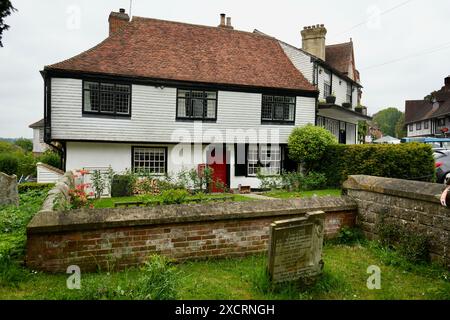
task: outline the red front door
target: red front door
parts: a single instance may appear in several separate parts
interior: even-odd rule
[[[208,154],[208,166],[213,170],[212,179],[212,183],[210,187],[211,192],[216,193],[224,192],[224,189],[227,185],[227,165],[226,161],[227,157],[224,148],[213,147]]]

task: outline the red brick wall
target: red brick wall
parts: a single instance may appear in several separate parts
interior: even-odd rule
[[[31,269],[53,272],[65,272],[69,265],[78,265],[83,271],[93,271],[99,267],[103,269],[109,266],[119,269],[139,265],[151,254],[160,254],[179,260],[234,257],[265,252],[268,248],[269,227],[275,218],[231,220],[153,226],[127,227],[115,228],[92,231],[85,231],[57,233],[33,233],[28,235],[27,264]],[[342,226],[352,226],[355,222],[355,211],[335,212],[327,214],[325,232],[327,237],[335,236]],[[283,220],[283,217],[277,217],[276,220]]]

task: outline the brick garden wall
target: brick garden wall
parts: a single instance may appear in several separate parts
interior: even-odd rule
[[[315,199],[226,203],[217,208],[217,204],[171,206],[155,208],[147,208],[88,210],[64,212],[43,212],[36,216],[28,228],[27,255],[27,264],[30,268],[51,272],[65,272],[69,265],[79,265],[81,270],[92,271],[98,267],[105,268],[109,265],[120,269],[141,264],[150,255],[156,253],[179,260],[234,257],[266,252],[268,248],[269,226],[273,221],[294,218],[313,211],[322,210],[326,212],[326,236],[334,237],[343,225],[352,226],[355,222],[356,204],[345,198],[315,198]]]
[[[369,239],[377,238],[377,223],[391,223],[403,226],[428,237],[429,241],[431,260],[443,263],[450,269],[450,209],[442,206],[439,199],[444,187],[443,185],[412,181],[365,176],[352,176],[344,184],[344,192],[358,204],[358,212],[357,223]]]

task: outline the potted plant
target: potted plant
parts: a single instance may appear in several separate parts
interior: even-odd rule
[[[342,104],[342,108],[343,107],[347,109],[351,109],[352,106],[350,102],[346,102]]]
[[[359,113],[364,114],[365,107],[359,104],[359,106],[358,104],[355,108],[355,111]]]
[[[336,100],[336,96],[334,92],[332,94],[326,97],[326,102],[329,104],[335,104]]]

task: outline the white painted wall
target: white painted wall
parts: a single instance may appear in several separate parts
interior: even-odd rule
[[[33,152],[36,153],[42,153],[48,150],[49,149],[48,145],[44,143],[44,128],[34,128],[33,131]]]
[[[426,121],[421,121],[421,130],[417,130],[416,127],[416,123],[410,124],[408,125],[407,130],[407,136],[410,137],[417,137],[430,135],[432,134],[431,129],[431,120],[424,120]],[[428,129],[424,129],[425,122],[429,123],[428,124]],[[410,127],[412,126],[412,131],[410,131]]]
[[[303,51],[282,42],[279,42],[281,46],[294,65],[305,77],[308,81],[309,80],[312,84],[314,71],[313,73],[314,63],[311,61],[311,57]],[[347,84],[348,82],[344,79],[334,74],[333,73],[332,80],[332,92],[334,92],[336,96],[336,104],[341,105],[346,102]],[[324,84],[325,72],[323,67],[319,66],[319,70],[318,79],[318,88],[320,92],[319,99],[325,99],[326,97],[323,92]],[[354,92],[353,90],[352,105],[353,107],[356,106],[358,101],[357,89],[356,86]]]
[[[52,170],[46,166],[45,166],[38,162],[37,167],[37,182],[40,183],[55,183],[64,175],[58,171],[54,170]]]
[[[207,162],[207,145],[193,147],[189,146],[183,146],[185,151],[190,150],[190,157],[187,157],[182,163],[179,156],[182,146],[158,144],[139,145],[124,143],[106,143],[84,142],[67,142],[67,160],[66,171],[75,171],[80,169],[101,168],[109,168],[110,165],[114,171],[120,173],[132,168],[132,146],[155,147],[168,147],[168,166],[167,170],[170,175],[175,178],[180,171],[193,169],[198,167],[198,164],[203,164]],[[235,164],[234,145],[228,145],[227,149],[230,155],[230,187],[234,189],[238,188],[239,184],[256,188],[260,188],[260,181],[255,177],[235,177]]]
[[[313,83],[313,78],[314,72],[313,70],[314,66],[311,61],[311,57],[298,49],[283,42],[279,42],[285,53],[290,59],[296,68],[301,71],[301,72],[309,82]]]
[[[261,94],[223,91],[218,91],[218,100],[217,123],[200,123],[203,128],[203,141],[201,138],[202,132],[194,129],[194,123],[176,121],[176,88],[166,88],[162,89],[151,86],[132,85],[132,117],[115,119],[100,117],[82,117],[82,80],[72,79],[52,78],[51,112],[52,122],[52,138],[56,140],[96,140],[124,142],[128,141],[151,142],[180,142],[181,138],[191,137],[195,142],[222,142],[235,143],[227,134],[239,130],[250,130],[254,132],[275,130],[280,143],[286,143],[289,136],[294,126],[276,125],[261,125]],[[315,122],[315,98],[297,97],[296,125],[300,126]],[[211,131],[205,135],[206,130]]]

